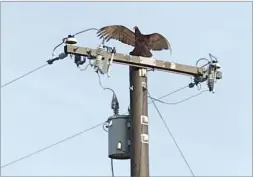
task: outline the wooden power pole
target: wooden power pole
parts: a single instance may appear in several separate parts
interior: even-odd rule
[[[131,156],[131,176],[134,177],[145,176],[145,177],[149,176],[149,155],[148,132],[148,121],[147,86],[147,82],[146,69],[142,69],[137,67],[129,67],[130,78],[130,105],[131,119],[132,117],[131,124],[131,148],[130,152]]]
[[[221,73],[220,70],[218,76],[216,70],[210,67],[206,70],[200,67],[186,65],[149,58],[133,56],[126,55],[118,53],[114,53],[99,49],[93,49],[85,47],[81,47],[73,45],[66,45],[64,49],[66,54],[72,54],[80,56],[84,56],[91,59],[99,60],[100,64],[100,68],[102,68],[103,72],[106,73],[108,68],[108,63],[112,62],[127,65],[131,67],[129,67],[130,75],[130,105],[131,111],[130,111],[132,120],[131,121],[131,148],[130,152],[131,158],[131,176],[136,177],[149,177],[149,149],[148,126],[148,117],[147,94],[147,68],[168,72],[193,76],[196,78],[204,78],[212,83],[210,78],[215,75],[217,77],[214,79],[221,79]]]

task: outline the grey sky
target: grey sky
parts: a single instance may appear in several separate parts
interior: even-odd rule
[[[251,3],[199,3],[170,2],[158,3],[136,3],[132,2],[110,3],[89,2],[77,3],[3,3],[1,11],[1,74],[1,80],[2,84],[43,64],[49,59],[53,48],[67,35],[91,27],[99,28],[105,25],[121,24],[131,28],[137,24],[143,33],[159,32],[168,38],[172,43],[173,55],[169,56],[169,51],[153,52],[155,58],[162,59],[192,65],[201,57],[208,57],[209,52],[218,57],[223,70],[223,78],[216,86],[216,94],[207,93],[183,103],[172,106],[159,104],[158,106],[191,166],[195,175],[206,176],[218,175],[235,176],[251,175],[252,169],[252,105],[251,101],[252,95],[252,7]],[[100,88],[96,74],[90,69],[84,72],[78,70],[72,60],[68,58],[51,65],[8,86],[1,90],[1,160],[3,165],[43,147],[97,124],[107,119],[113,113],[110,109],[111,93]],[[81,136],[22,161],[2,169],[2,175],[22,176],[20,175],[54,175],[111,176],[110,161],[108,157],[107,133],[100,127]],[[154,108],[151,104],[149,108],[150,126],[150,176],[190,176],[190,173]],[[157,71],[149,74],[149,89],[152,96],[158,97],[190,83],[190,77]],[[121,113],[125,112],[129,103],[129,94],[128,67],[114,64],[111,78],[102,77],[103,84],[114,89],[120,102]],[[95,48],[99,43],[94,31],[78,36],[79,45],[83,45]],[[129,175],[130,161],[115,161],[115,175]],[[178,101],[198,92],[196,88],[185,90],[164,100],[171,102]],[[133,48],[112,40],[110,44],[115,46],[118,52],[127,53]],[[61,47],[57,52],[63,52]],[[202,84],[204,90],[207,85]]]

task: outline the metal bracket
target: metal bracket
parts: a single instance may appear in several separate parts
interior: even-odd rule
[[[54,61],[66,58],[68,55],[69,54],[63,53],[60,54],[56,57],[48,60],[47,63],[50,65],[54,63]]]
[[[147,144],[149,143],[149,138],[148,134],[141,134],[141,142]]]
[[[147,75],[147,69],[144,68],[140,68],[139,71],[139,76],[144,77],[148,76]]]
[[[156,60],[152,58],[144,57],[139,57],[140,59],[140,63],[148,65],[152,65],[155,66],[156,64]]]
[[[117,144],[117,149],[121,150],[122,148],[122,142],[119,141]]]
[[[106,126],[108,127],[112,126],[112,120],[110,120],[108,121]]]
[[[141,84],[144,90],[145,89],[147,88],[147,83],[146,82],[142,82]]]
[[[176,69],[176,64],[171,62],[170,65],[170,69]]]
[[[140,119],[141,117],[141,124],[144,125],[148,125],[148,116],[141,115]]]

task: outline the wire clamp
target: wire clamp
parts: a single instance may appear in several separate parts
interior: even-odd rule
[[[69,54],[63,53],[60,54],[56,57],[52,59],[47,60],[47,63],[50,65],[54,63],[54,61],[66,58],[68,55]]]
[[[149,143],[149,138],[148,134],[141,134],[141,142],[147,144]]]
[[[208,79],[206,77],[200,76],[196,76],[192,78],[192,82],[189,84],[189,88],[193,88],[196,84],[196,86],[200,86],[201,83],[206,81]]]
[[[144,125],[148,125],[148,116],[142,115],[141,116],[141,124]]]
[[[210,60],[206,59],[207,58],[202,58],[197,61],[196,66],[200,60],[207,60],[208,62],[206,65],[202,66],[203,70],[203,75],[201,76],[195,76],[193,79],[193,83],[192,81],[189,85],[189,88],[193,88],[196,84],[196,86],[201,86],[200,84],[203,82],[207,81],[207,84],[209,91],[215,93],[214,88],[214,86],[217,81],[218,80],[222,78],[222,73],[220,70],[221,67],[220,66],[218,62],[217,57],[214,57],[210,52],[209,54]],[[205,68],[203,67],[207,65],[209,67]]]

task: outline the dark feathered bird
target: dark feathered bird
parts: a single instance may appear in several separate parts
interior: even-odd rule
[[[110,39],[114,39],[122,42],[123,43],[133,46],[135,48],[129,54],[134,56],[151,57],[152,57],[152,52],[151,54],[150,50],[159,51],[164,49],[167,50],[169,49],[171,53],[171,47],[170,43],[165,37],[158,33],[154,33],[146,35],[142,34],[137,26],[134,27],[134,32],[130,30],[124,26],[120,25],[113,25],[111,26],[107,26],[103,27],[97,32],[98,36],[100,39],[104,37],[104,38],[107,43]]]

